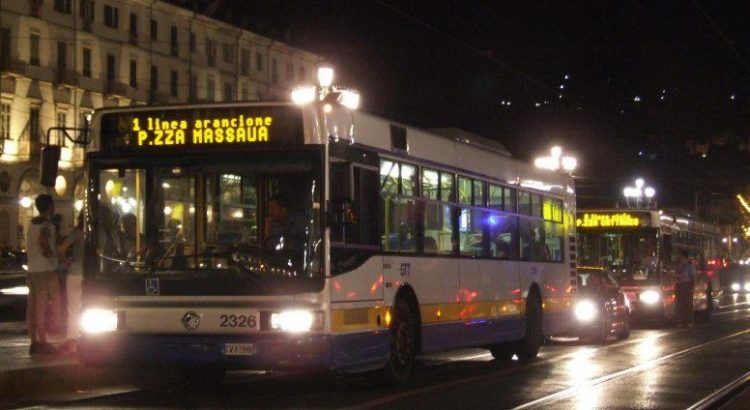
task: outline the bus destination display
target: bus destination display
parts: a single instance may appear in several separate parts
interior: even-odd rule
[[[229,148],[246,148],[302,142],[302,124],[300,111],[284,107],[243,107],[222,110],[206,108],[186,109],[175,109],[159,111],[127,111],[104,114],[100,131],[105,149],[149,150],[154,149],[178,149],[182,147],[209,149],[224,147]]]
[[[608,213],[586,212],[578,215],[576,222],[577,228],[596,228],[617,227],[621,228],[647,226],[651,223],[647,214],[622,212],[616,213]]]

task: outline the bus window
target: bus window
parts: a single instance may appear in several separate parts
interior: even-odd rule
[[[145,258],[144,223],[146,177],[144,170],[124,169],[126,170],[102,170],[99,175],[99,200],[97,204],[97,217],[93,218],[96,252],[99,257],[98,269],[102,272],[107,271],[133,271],[143,266],[139,263]]]
[[[520,226],[521,250],[521,259],[533,261],[550,261],[550,251],[546,244],[544,228],[542,222],[537,220],[522,219]]]
[[[487,222],[489,235],[490,251],[490,256],[495,258],[506,259],[518,259],[518,250],[517,217],[494,212],[491,212],[487,218]]]
[[[453,228],[452,207],[448,205],[427,201],[424,206],[424,229],[423,233],[424,249],[424,253],[429,254],[435,254],[448,255],[453,254],[454,245],[453,242]]]
[[[402,195],[409,196],[417,196],[418,182],[418,175],[415,166],[407,164],[401,164],[401,191]]]
[[[490,208],[494,210],[498,210],[502,211],[504,209],[503,204],[503,187],[498,185],[490,184],[489,187],[488,204]]]
[[[440,200],[447,202],[454,202],[455,200],[454,174],[440,171]]]
[[[380,191],[384,194],[398,194],[399,176],[400,175],[398,163],[393,161],[385,160],[381,160],[380,169],[381,188]]]
[[[461,209],[459,223],[459,236],[460,254],[466,256],[484,256],[485,252],[484,227],[488,216],[488,212],[481,209],[469,208]]]
[[[195,180],[192,176],[180,176],[180,167],[171,170],[161,169],[156,181],[156,198],[162,212],[157,214],[160,218],[158,222],[158,242],[153,244],[152,255],[159,264],[164,267],[179,268],[187,267],[188,256],[192,257],[195,253],[194,245],[195,241]]]
[[[532,215],[532,210],[531,197],[530,193],[522,191],[518,191],[518,213],[522,215]]]
[[[383,250],[391,252],[416,252],[417,219],[416,212],[417,209],[415,200],[388,196],[383,199],[383,226],[384,230],[383,235]]]
[[[438,171],[433,170],[429,169],[423,169],[422,174],[422,196],[426,198],[435,200],[439,199],[439,187],[438,183],[439,177]]]
[[[563,228],[562,224],[553,222],[545,221],[544,224],[544,235],[545,245],[551,261],[559,262],[563,260]]]
[[[484,182],[479,180],[473,180],[473,205],[478,206],[485,206],[484,193],[485,189]]]
[[[465,204],[472,205],[472,180],[468,178],[459,176],[458,179],[458,202],[461,204]]]

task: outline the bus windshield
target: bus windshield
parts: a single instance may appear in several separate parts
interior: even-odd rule
[[[637,285],[654,284],[660,282],[657,258],[657,230],[652,228],[642,228],[635,230],[617,230],[607,231],[579,230],[579,265],[604,268],[610,271],[618,282],[623,285]]]
[[[265,152],[245,153],[234,161],[229,155],[214,159],[184,156],[169,163],[169,159],[160,156],[157,160],[113,164],[111,160],[93,161],[90,198],[97,198],[91,205],[91,241],[95,263],[88,265],[98,279],[135,275],[160,275],[174,279],[246,279],[271,293],[275,292],[273,284],[320,278],[320,199],[319,166],[315,155],[294,155],[286,151],[283,155]]]

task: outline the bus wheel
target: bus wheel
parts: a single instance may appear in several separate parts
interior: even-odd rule
[[[494,359],[500,361],[506,361],[511,360],[514,354],[515,354],[513,345],[509,343],[500,343],[489,346],[489,350]]]
[[[517,352],[516,352],[520,360],[528,360],[536,357],[543,342],[543,314],[542,305],[540,297],[536,291],[532,291],[529,295],[526,302],[526,322],[525,337],[519,342]]]
[[[401,299],[396,302],[393,311],[393,321],[391,325],[390,351],[385,369],[385,375],[388,382],[393,385],[398,386],[405,386],[413,368],[416,354],[417,326],[417,320],[410,304]]]

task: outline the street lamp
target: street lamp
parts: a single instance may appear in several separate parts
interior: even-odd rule
[[[553,146],[550,150],[550,156],[539,157],[535,159],[534,163],[536,167],[553,171],[557,171],[561,170],[567,174],[571,174],[577,166],[577,158],[570,156],[564,156],[563,153],[562,148],[558,146]]]
[[[655,202],[654,197],[656,192],[654,188],[649,186],[645,186],[645,181],[641,178],[636,178],[634,186],[628,186],[623,189],[623,195],[625,196],[627,205],[630,208],[650,208],[655,207]]]
[[[349,88],[333,85],[334,71],[332,67],[324,65],[318,68],[317,75],[318,85],[302,85],[297,87],[292,90],[291,95],[292,101],[298,105],[305,105],[310,104],[316,101],[324,102],[324,110],[329,111],[332,109],[331,104],[335,103],[355,111],[359,106],[360,100],[360,96],[358,91]]]

